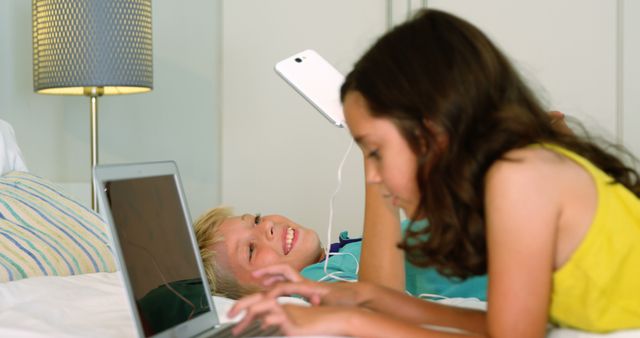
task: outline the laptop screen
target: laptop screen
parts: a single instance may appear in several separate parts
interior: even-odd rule
[[[199,257],[194,252],[189,232],[191,227],[182,206],[176,180],[172,175],[107,181],[104,186],[107,200],[122,252],[121,262],[125,265],[138,313],[145,336],[149,336],[159,333],[210,311],[205,290],[206,285],[201,278],[197,261]]]

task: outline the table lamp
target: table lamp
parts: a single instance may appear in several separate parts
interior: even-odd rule
[[[39,94],[64,95],[84,95],[90,99],[90,143],[91,169],[98,163],[98,131],[97,100],[99,96],[141,93],[151,91],[153,87],[152,46],[152,27],[151,0],[32,0],[33,50],[33,77],[34,91]],[[96,193],[92,173],[91,180],[91,203],[93,210],[97,211]]]

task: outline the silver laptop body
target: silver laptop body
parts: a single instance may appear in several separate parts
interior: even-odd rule
[[[220,326],[194,233],[176,164],[172,161],[113,165],[99,165],[94,170],[94,180],[98,194],[99,208],[101,214],[110,227],[114,253],[117,257],[124,281],[133,319],[140,337],[186,337],[230,336],[230,325]],[[269,332],[246,332],[250,335],[272,335],[276,330]],[[251,331],[256,331],[257,323]]]

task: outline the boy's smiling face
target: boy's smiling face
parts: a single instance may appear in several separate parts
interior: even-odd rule
[[[258,284],[258,280],[252,276],[251,272],[260,268],[277,264],[288,264],[298,271],[321,260],[323,252],[318,235],[312,230],[295,223],[284,216],[276,215],[257,216],[246,214],[242,216],[228,218],[219,226],[218,233],[224,240],[213,245],[211,249],[216,252],[216,264],[220,264],[223,269],[230,271],[239,283]]]

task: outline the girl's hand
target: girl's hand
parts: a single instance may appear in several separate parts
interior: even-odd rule
[[[276,300],[279,296],[299,295],[303,297],[313,305],[346,306],[358,306],[362,305],[368,300],[372,298],[375,286],[367,283],[322,283],[303,280],[302,282],[292,283],[282,283],[275,285],[273,289],[262,293],[258,293],[244,297],[236,302],[229,312],[229,316],[233,317],[242,311],[250,308],[257,303],[268,300]]]
[[[266,296],[272,298],[284,295],[299,295],[305,298],[313,305],[340,306],[349,306],[347,307],[361,306],[367,301],[372,298],[374,286],[372,284],[360,282],[352,283],[348,282],[324,283],[307,281],[296,283],[284,283],[276,285],[274,288],[266,292]]]
[[[255,293],[244,297],[237,301],[229,311],[227,315],[230,318],[235,317],[242,312],[245,311],[245,315],[232,330],[232,333],[236,336],[243,332],[254,319],[262,317],[263,322],[263,326],[267,326],[266,321],[267,319],[271,323],[284,323],[285,318],[285,314],[281,306],[275,298],[267,298],[264,293]]]
[[[282,296],[288,296],[295,293],[307,298],[313,304],[320,304],[321,298],[329,291],[324,285],[319,283],[306,281],[295,283],[281,283],[276,285],[272,290],[259,293],[255,293],[244,297],[235,302],[235,303],[229,311],[227,315],[231,318],[236,316],[242,312],[246,311],[245,319],[251,316],[254,316],[256,311],[259,313],[268,308],[272,308],[277,302],[277,297]]]
[[[344,334],[346,329],[344,324],[348,315],[344,308],[324,307],[309,307],[290,304],[281,305],[274,299],[265,297],[263,294],[254,294],[262,297],[253,297],[253,303],[247,310],[245,317],[231,330],[234,335],[242,333],[251,322],[258,319],[261,320],[263,329],[270,326],[278,326],[282,334],[288,336],[298,336],[319,334],[328,335],[337,335]]]
[[[278,264],[256,270],[251,274],[256,278],[260,279],[263,286],[268,287],[281,282],[301,282],[305,280],[300,274],[299,272],[289,265],[285,264]]]

